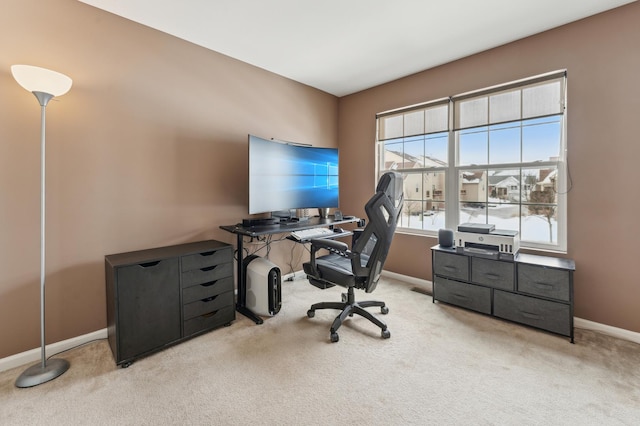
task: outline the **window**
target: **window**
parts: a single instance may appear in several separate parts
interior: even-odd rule
[[[396,170],[402,172],[404,177],[405,198],[402,217],[399,224],[400,228],[436,231],[445,225],[446,182],[445,178],[449,160],[449,98],[406,109],[396,112],[390,112],[378,118],[378,150],[379,171]]]
[[[561,71],[423,104],[377,114],[378,173],[394,169],[404,175],[405,202],[399,230],[435,235],[440,228],[456,229],[458,224],[467,222],[495,224],[496,228],[519,231],[522,247],[566,251],[566,194],[567,182],[565,125],[566,103],[566,74]]]

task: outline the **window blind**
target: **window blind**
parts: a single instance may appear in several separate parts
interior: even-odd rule
[[[449,108],[448,110],[449,99],[443,99],[427,104],[419,105],[406,108],[399,110],[395,110],[377,114],[378,124],[378,140],[382,141],[385,140],[447,131],[449,127]]]
[[[565,104],[565,71],[553,73],[531,80],[516,82],[500,87],[500,86],[452,97],[454,108],[454,130],[458,130],[552,115],[562,114]]]

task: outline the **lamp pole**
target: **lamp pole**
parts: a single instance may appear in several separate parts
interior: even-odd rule
[[[55,96],[59,96],[67,92],[71,86],[71,79],[63,74],[37,67],[22,65],[13,65],[12,70],[15,79],[20,85],[34,94],[41,106],[41,208],[40,217],[41,221],[40,260],[40,322],[41,362],[28,368],[16,379],[15,386],[21,388],[32,387],[54,379],[67,371],[70,365],[68,361],[58,358],[47,360],[46,355],[45,324],[45,286],[46,270],[45,265],[46,251],[45,240],[46,186],[46,141],[45,137],[46,123],[46,107],[49,101]]]

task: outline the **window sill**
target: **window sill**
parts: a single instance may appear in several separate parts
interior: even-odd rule
[[[554,248],[550,247],[528,246],[524,245],[521,241],[520,246],[520,252],[532,254],[538,254],[545,255],[543,254],[556,255],[568,255],[566,248],[560,247]],[[397,228],[395,233],[399,234],[418,237],[426,237],[438,240],[438,231],[422,230],[407,228]]]

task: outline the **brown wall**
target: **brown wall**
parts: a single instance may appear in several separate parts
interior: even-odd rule
[[[358,212],[374,184],[375,166],[374,159],[375,113],[565,68],[568,73],[568,156],[573,187],[568,195],[568,256],[576,261],[575,286],[575,313],[577,317],[640,333],[640,295],[636,267],[640,230],[637,212],[640,211],[635,164],[640,158],[638,121],[640,112],[640,57],[637,46],[640,35],[640,3],[636,3],[426,71],[339,99],[339,136],[342,162],[361,166],[341,169],[344,184],[341,188],[344,211]],[[384,269],[429,280],[431,268],[429,247],[437,243],[436,239],[407,234],[396,237]]]
[[[0,19],[0,276],[0,358],[39,346],[39,107],[34,97],[19,87],[10,74],[10,65],[22,62],[65,72],[75,80],[71,91],[47,107],[47,342],[55,342],[106,327],[103,257],[107,254],[209,238],[233,242],[233,237],[217,228],[247,216],[246,134],[309,142],[321,146],[341,146],[341,210],[359,215],[375,184],[374,149],[375,113],[566,67],[569,74],[569,157],[573,186],[569,196],[569,256],[576,260],[575,291],[577,317],[640,332],[640,294],[634,273],[635,245],[639,232],[635,213],[640,207],[631,161],[640,157],[635,124],[640,106],[640,58],[633,40],[639,39],[640,3],[632,5],[340,99],[71,0],[4,0]],[[392,271],[429,280],[431,276],[429,249],[435,239],[403,234],[396,237],[386,268]],[[291,246],[288,242],[276,244],[271,258],[287,273]],[[297,250],[294,265],[306,254]]]
[[[108,254],[211,238],[235,243],[232,235],[218,229],[219,225],[232,224],[247,216],[247,134],[305,142],[320,146],[337,146],[337,98],[325,93],[72,0],[3,0],[0,20],[0,302],[0,358],[39,346],[39,284],[40,108],[35,97],[19,86],[10,74],[10,65],[22,63],[41,66],[65,73],[75,80],[70,92],[47,106],[47,342],[54,342],[106,328],[104,255]],[[288,274],[292,242],[274,244],[271,258]],[[294,261],[303,256],[302,248],[296,247]]]

